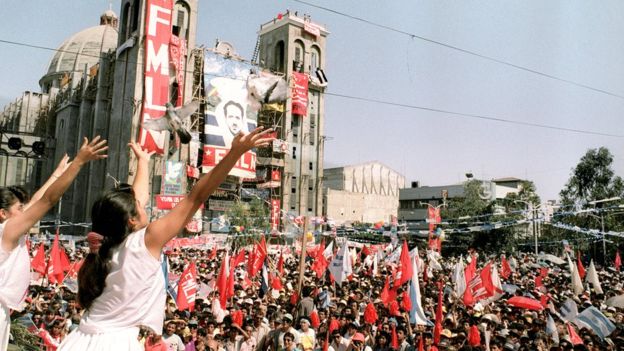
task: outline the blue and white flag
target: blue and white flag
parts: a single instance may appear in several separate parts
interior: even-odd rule
[[[330,263],[329,267],[328,269],[333,276],[336,282],[340,285],[345,281],[346,281],[348,276],[352,274],[352,269],[351,258],[349,252],[348,245],[346,242]]]
[[[559,336],[558,332],[557,327],[554,320],[550,314],[549,313],[546,325],[546,334],[550,336],[554,343],[558,344],[559,342]]]
[[[418,268],[415,262],[415,258],[411,258],[412,266],[412,278],[410,284],[410,292],[409,292],[411,303],[411,308],[409,314],[410,318],[410,322],[419,325],[427,325],[432,326],[433,324],[427,318],[424,313],[421,302],[421,294],[419,285],[418,272]]]
[[[572,321],[577,317],[578,313],[578,308],[576,303],[571,299],[567,299],[565,303],[561,306],[561,312],[560,314],[562,319],[567,322],[571,322]]]
[[[595,307],[593,306],[586,309],[578,315],[576,321],[578,322],[577,325],[581,325],[589,329],[593,330],[595,334],[603,340],[609,335],[616,329],[615,325]]]

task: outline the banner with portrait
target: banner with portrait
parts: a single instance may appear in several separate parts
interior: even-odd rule
[[[258,111],[248,100],[247,79],[253,66],[247,63],[228,58],[213,52],[206,52],[204,70],[206,82],[205,96],[207,101],[204,122],[202,173],[207,173],[222,160],[229,150],[233,139],[240,131],[248,133],[256,128]],[[256,156],[254,150],[243,155],[230,172],[230,175],[246,178],[254,178],[256,171]]]

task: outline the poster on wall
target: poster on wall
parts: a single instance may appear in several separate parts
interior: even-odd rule
[[[162,118],[166,110],[165,104],[169,101],[169,85],[170,73],[169,46],[171,38],[171,23],[173,2],[169,0],[147,0],[146,5],[146,19],[144,87],[144,95],[140,120],[143,124],[146,120]],[[163,155],[167,133],[149,130],[142,128],[139,135],[140,144],[149,151],[153,151]]]
[[[281,212],[281,206],[280,199],[272,199],[271,202],[270,216],[271,226],[271,230],[278,230],[280,222]]]
[[[166,161],[165,166],[163,186],[162,193],[168,195],[183,194],[183,180],[186,173],[186,169],[185,164],[181,162],[171,161]]]
[[[292,75],[293,80],[292,97],[292,113],[298,115],[305,117],[307,115],[308,99],[308,75],[303,73],[293,72]]]
[[[248,133],[256,128],[258,111],[249,101],[246,81],[253,66],[244,62],[239,61],[211,52],[207,52],[205,57],[206,97],[205,125],[203,139],[203,154],[202,172],[207,174],[226,155],[230,148],[233,139],[240,131]],[[245,178],[255,178],[256,166],[256,156],[254,150],[243,155],[229,174]]]

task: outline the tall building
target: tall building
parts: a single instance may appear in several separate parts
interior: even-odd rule
[[[401,174],[378,162],[369,162],[363,164],[332,168],[324,170],[323,192],[323,215],[337,224],[341,224],[357,222],[370,223],[381,221],[390,221],[392,216],[396,217],[399,203],[399,190],[405,186],[405,178]]]
[[[323,94],[326,84],[323,74],[319,77],[326,65],[326,41],[329,33],[324,26],[311,21],[309,16],[288,11],[260,27],[257,50],[258,62],[262,67],[284,74],[291,87],[295,89],[295,81],[304,77],[308,84],[307,105],[303,111],[293,108],[293,103],[298,104],[300,97],[296,97],[297,101],[293,101],[293,97],[288,98],[283,112],[270,112],[264,114],[264,124],[276,126],[279,132],[278,138],[284,141],[276,151],[258,155],[258,167],[281,172],[279,179],[281,187],[273,192],[272,203],[278,200],[282,210],[300,215],[321,216],[322,196],[324,137],[322,133],[324,126],[324,98]]]

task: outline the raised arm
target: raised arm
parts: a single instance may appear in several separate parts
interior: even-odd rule
[[[57,166],[57,167],[45,183],[34,193],[29,202],[25,205],[23,210],[25,211],[40,199],[48,188],[58,179],[69,166],[69,158],[67,154],[65,154]]]
[[[199,208],[225,179],[229,172],[243,154],[253,148],[267,145],[274,139],[265,137],[272,129],[262,131],[262,127],[258,127],[252,132],[248,134],[239,133],[232,142],[231,149],[223,159],[208,174],[204,175],[192,189],[190,193],[166,215],[148,225],[145,236],[145,244],[152,255],[158,259],[163,246],[171,239],[177,235],[188,222]]]
[[[149,191],[149,161],[154,152],[148,152],[142,149],[140,145],[135,142],[131,142],[128,144],[137,159],[137,168],[134,180],[132,186],[136,198],[141,206],[145,207],[149,201],[150,192]]]
[[[7,221],[5,225],[1,243],[2,247],[5,251],[9,251],[15,248],[18,244],[20,238],[56,204],[78,174],[83,165],[92,160],[105,158],[106,154],[103,153],[107,150],[106,140],[101,140],[98,135],[91,142],[85,137],[81,148],[73,161],[57,180],[52,183],[39,200],[35,202],[26,210]]]

